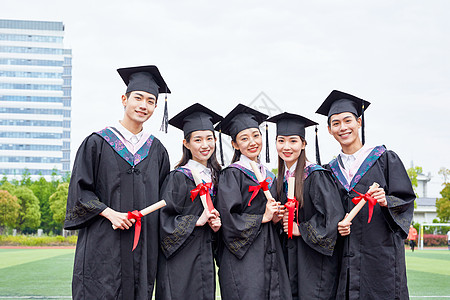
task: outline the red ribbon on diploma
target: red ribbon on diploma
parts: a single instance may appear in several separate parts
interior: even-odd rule
[[[206,195],[206,201],[209,212],[211,212],[214,208],[209,192],[212,186],[212,183],[210,182],[208,183],[202,183],[198,185],[197,186],[195,189],[191,190],[191,199],[193,202],[199,193],[200,195],[201,196]]]
[[[141,227],[141,217],[143,217],[143,216],[140,211],[135,210],[131,212],[128,212],[128,214],[127,218],[130,219],[134,219],[136,220],[135,225],[135,231],[134,242],[132,250],[133,252],[138,243],[140,235]]]
[[[268,188],[269,184],[268,180],[270,180],[270,178],[268,177],[263,181],[259,182],[259,185],[253,186],[249,186],[249,192],[253,192],[253,193],[248,204],[248,206],[251,206],[251,203],[252,201],[256,196],[260,189],[264,190],[262,191],[267,191],[270,189]]]
[[[371,221],[374,206],[377,204],[377,200],[367,193],[363,195],[353,189],[352,190],[359,195],[358,197],[354,197],[352,200],[352,201],[355,205],[359,203],[363,199],[368,202],[369,214],[368,223],[372,222]]]
[[[293,198],[288,198],[288,200],[286,204],[285,205],[286,209],[288,209],[288,238],[291,238],[292,240],[293,232],[293,227],[294,213],[297,212],[297,225],[298,223],[298,202],[295,197]]]

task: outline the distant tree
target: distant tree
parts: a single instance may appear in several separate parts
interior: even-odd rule
[[[408,169],[407,168],[407,173],[411,181],[413,187],[418,187],[417,176],[423,172],[422,167],[416,166],[417,167],[412,167]]]
[[[19,212],[18,223],[19,229],[23,230],[27,228],[33,230],[37,229],[40,224],[40,220],[41,216],[39,205],[39,200],[34,194],[32,190],[28,188],[23,186],[15,187],[14,194],[18,199],[19,203],[21,207]]]
[[[60,230],[60,226],[53,220],[53,216],[52,212],[50,208],[49,198],[56,190],[52,182],[47,181],[42,175],[38,180],[34,181],[31,185],[30,188],[39,200],[41,216],[41,222],[40,227],[46,232],[50,232],[50,231],[54,232]]]
[[[68,190],[69,184],[67,183],[61,183],[58,187],[55,193],[52,194],[49,199],[50,204],[50,208],[53,214],[53,217],[54,221],[62,225],[63,225],[65,217],[66,211],[66,206],[68,194]]]
[[[0,181],[0,186],[7,182],[8,182],[8,180],[6,174],[3,174],[3,176],[1,180]]]
[[[55,168],[52,169],[51,177],[51,181],[55,189],[56,191],[56,189],[61,182],[60,181],[59,171]]]
[[[0,235],[3,231],[2,228],[7,227],[14,228],[16,225],[17,219],[19,215],[20,205],[19,205],[17,197],[13,196],[9,192],[4,190],[0,190]]]
[[[65,182],[70,183],[71,173],[70,171],[66,172],[62,177],[62,182]]]
[[[414,190],[416,197],[417,199],[418,197],[416,190],[417,185],[418,187],[417,176],[423,172],[422,167],[421,167],[415,166],[417,167],[412,167],[408,169],[407,168],[407,173],[411,181],[412,186]],[[414,203],[414,208],[417,208],[417,204],[415,200]]]
[[[444,168],[446,167],[441,167],[439,171],[438,170],[438,174],[442,175],[444,179],[444,183],[447,183],[450,178],[450,169]]]
[[[25,186],[29,187],[32,184],[31,175],[28,169],[26,168],[23,173],[22,176],[22,180],[21,178],[20,184],[21,186]]]
[[[10,194],[14,195],[14,192],[16,188],[16,186],[15,186],[9,182],[7,180],[5,183],[4,181],[0,187],[1,191],[2,190],[8,191]]]
[[[437,215],[440,219],[440,221],[445,223],[450,221],[450,183],[443,183],[444,187],[440,193],[442,197],[436,201],[436,205]]]

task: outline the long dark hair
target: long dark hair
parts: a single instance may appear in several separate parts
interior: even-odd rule
[[[219,174],[221,170],[221,167],[216,157],[216,150],[216,146],[211,156],[208,160],[207,163],[207,167],[211,169],[212,175],[212,181],[215,187],[218,183]],[[182,157],[181,159],[175,167],[176,168],[186,165],[191,158],[192,160],[192,154],[190,150],[186,148],[183,143],[182,148]],[[189,133],[185,138],[185,139],[189,144],[191,137],[191,133]],[[213,131],[213,135],[215,139],[215,135]]]
[[[302,149],[300,154],[297,160],[297,163],[295,171],[295,185],[294,194],[299,203],[299,207],[301,208],[304,202],[303,199],[303,184],[304,170],[306,163],[306,156],[305,149]],[[283,192],[285,194],[284,188],[284,184],[285,164],[283,160],[278,156],[278,170],[277,191],[278,199],[282,199]],[[300,136],[301,141],[306,145],[306,141]]]

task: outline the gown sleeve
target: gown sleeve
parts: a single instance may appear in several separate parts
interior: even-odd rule
[[[95,193],[96,185],[96,178],[99,162],[99,158],[101,154],[102,143],[97,139],[95,133],[84,140],[79,149],[76,156],[69,186],[65,223],[64,228],[70,230],[80,229],[86,226],[105,209],[107,208],[107,205],[101,202]]]
[[[338,235],[337,226],[338,222],[344,217],[344,212],[339,193],[330,172],[324,171],[315,171],[306,179],[305,183],[304,206],[314,206],[307,210],[314,212],[299,224],[299,229],[303,240],[310,247],[323,255],[332,256]]]
[[[166,149],[163,146],[163,151],[160,151],[159,166],[159,173],[160,191],[160,195],[161,193],[161,187],[167,175],[169,174],[170,170],[170,162],[168,154]],[[160,197],[159,199],[164,199]]]
[[[182,248],[194,230],[199,216],[191,214],[183,214],[183,210],[189,205],[193,205],[190,196],[190,190],[187,184],[187,178],[184,174],[174,171],[167,176],[162,188],[162,198],[166,201],[167,205],[161,209],[160,218],[160,228],[161,248],[166,258],[169,258],[175,254],[178,250]],[[194,201],[200,201],[197,197]]]
[[[217,210],[221,213],[222,223],[222,236],[225,244],[229,251],[235,255],[239,260],[243,257],[252,244],[255,239],[259,234],[264,211],[260,214],[248,213],[243,212],[248,203],[248,199],[242,195],[242,183],[244,175],[239,171],[230,168],[224,170],[220,177],[217,196]],[[252,206],[256,204],[257,199],[255,198],[252,203]],[[256,197],[260,197],[264,194],[260,192]]]
[[[384,169],[387,186],[385,188],[387,204],[388,204],[387,209],[383,206],[382,210],[384,214],[389,216],[387,220],[393,232],[397,226],[401,229],[401,233],[403,238],[407,237],[409,231],[409,227],[413,216],[415,195],[409,178],[403,164],[397,154],[392,151],[386,151],[386,159]]]

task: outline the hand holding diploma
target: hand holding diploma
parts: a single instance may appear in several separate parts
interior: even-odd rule
[[[263,216],[262,223],[266,223],[271,221],[277,212],[279,208],[279,202],[276,202],[275,199],[271,198],[270,197],[266,203],[266,207],[265,212]]]
[[[165,206],[166,204],[165,200],[161,200],[156,203],[145,208],[140,211],[136,210],[132,212],[128,212],[127,217],[130,223],[136,223],[134,242],[132,250],[133,251],[136,247],[138,243],[140,234],[141,226],[141,217],[142,217]],[[113,222],[112,226],[114,230],[122,227],[116,226]],[[131,226],[128,226],[128,227],[124,227],[127,229]]]
[[[366,199],[369,201],[369,216],[368,223],[370,223],[373,210],[373,206],[379,201],[370,195],[376,191],[380,194],[379,189],[379,184],[375,182],[369,187],[368,192],[363,195],[355,191],[359,196],[351,200],[356,203],[355,207],[347,214],[342,221],[338,223],[338,229],[339,233],[343,236],[350,234],[350,226],[353,219],[367,202]],[[384,189],[382,194],[384,195]]]

